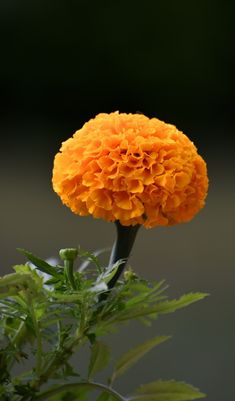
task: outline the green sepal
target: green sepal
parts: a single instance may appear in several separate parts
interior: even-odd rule
[[[59,251],[59,255],[62,261],[63,260],[69,260],[73,261],[77,258],[78,254],[78,249],[76,248],[64,248]]]

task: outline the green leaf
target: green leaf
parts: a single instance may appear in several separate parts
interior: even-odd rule
[[[57,277],[53,277],[51,278],[46,281],[45,280],[45,285],[53,285],[59,283],[61,280]]]
[[[135,296],[132,296],[128,301],[127,299],[126,306],[129,307],[136,305],[134,304],[139,304],[143,305],[143,302],[147,302],[151,301],[155,302],[167,297],[161,294],[168,288],[165,284],[164,288],[163,285],[166,282],[163,280],[160,282],[155,284],[153,288],[151,288],[145,284],[138,283],[131,286],[130,289],[134,289],[136,288],[138,290],[139,294]]]
[[[102,268],[99,259],[96,257],[99,256],[101,254],[111,250],[111,248],[101,248],[103,249],[99,249],[91,253],[92,252],[85,251],[80,249],[78,250],[79,256],[85,258],[86,260],[80,265],[78,270],[79,272],[83,272],[89,265],[90,263],[94,263],[100,273],[102,272]]]
[[[116,263],[112,265],[107,267],[97,278],[96,283],[97,284],[101,282],[106,282],[104,283],[108,284],[110,280],[114,277],[120,266],[124,263],[124,259],[121,259],[116,262]]]
[[[204,298],[210,294],[197,292],[198,293],[192,293],[186,294],[175,300],[164,301],[160,303],[156,306],[156,312],[159,313],[163,314],[167,313],[171,313],[177,310],[185,307]]]
[[[58,302],[65,303],[70,303],[77,302],[82,300],[84,296],[83,295],[80,291],[80,293],[77,292],[73,294],[65,294],[57,292],[53,292],[52,291],[51,296],[55,301],[54,300],[55,304],[57,299]]]
[[[117,362],[111,379],[111,384],[118,377],[122,375],[125,371],[131,367],[136,363],[146,354],[156,346],[164,342],[170,338],[172,338],[169,336],[158,336],[154,338],[145,342],[130,350],[121,357]]]
[[[177,382],[173,380],[169,381],[165,381],[159,380],[160,381],[153,382],[139,387],[136,392],[136,395],[130,398],[131,401],[183,401],[192,400],[205,397],[205,394],[201,393],[198,389],[188,384],[181,382]]]
[[[27,396],[27,400],[29,397],[32,398],[35,396],[35,391],[31,388],[29,384],[16,384],[15,386],[16,394],[19,395],[25,396],[25,399]]]
[[[101,252],[93,252],[85,251],[80,248],[79,250],[78,248],[78,253],[80,257],[85,259],[85,262],[81,264],[81,265],[78,270],[81,272],[85,270],[89,265],[90,263],[94,263],[99,273],[103,272],[102,271],[102,268],[99,259],[96,257],[100,254],[98,253],[102,253],[102,249]]]
[[[110,350],[108,346],[103,343],[99,341],[96,341],[93,346],[92,344],[91,351],[91,356],[88,371],[88,377],[89,379],[93,377],[96,373],[100,371],[106,367],[109,361],[110,354]]]
[[[1,277],[0,278],[0,298],[5,298],[11,295],[15,295],[19,293],[19,291],[29,289],[32,291],[37,290],[37,287],[30,273],[12,273]]]
[[[104,393],[101,393],[99,397],[98,397],[96,401],[116,401],[116,398],[112,397],[111,395],[106,392],[102,392]]]
[[[143,316],[147,316],[171,313],[177,310],[187,306],[204,298],[209,295],[205,293],[190,293],[180,297],[179,299],[170,300],[159,302],[154,305],[150,306],[144,306],[132,307],[128,309],[125,309],[115,316],[115,317],[110,319],[111,322],[119,321],[123,321],[131,319],[135,319]]]
[[[26,264],[24,265],[14,265],[13,268],[14,269],[16,273],[29,273],[31,277],[35,282],[37,284],[38,288],[42,288],[43,284],[43,278],[39,276],[38,272],[35,272],[37,271],[28,265]]]
[[[59,275],[58,270],[57,272],[56,267],[53,267],[43,260],[37,257],[30,252],[20,248],[17,248],[18,251],[28,258],[29,261],[35,265],[37,269],[43,272],[52,276],[58,277]]]
[[[102,281],[97,284],[89,288],[89,291],[95,293],[100,293],[105,292],[109,289],[108,288],[107,284],[103,281]]]
[[[89,390],[88,388],[80,388],[78,389],[73,390],[69,391],[66,391],[55,396],[50,398],[50,400],[55,401],[83,401],[87,400],[87,397]]]

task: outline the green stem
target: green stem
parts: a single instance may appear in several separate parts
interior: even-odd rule
[[[64,265],[66,273],[67,278],[72,288],[72,289],[76,290],[76,284],[74,279],[73,268],[73,260],[67,260],[69,259],[65,260],[64,261]]]
[[[66,347],[60,348],[60,342],[58,345],[58,351],[45,367],[41,369],[41,373],[36,380],[31,383],[31,387],[35,389],[39,389],[41,385],[48,381],[52,374],[62,365],[67,361],[72,354],[73,349],[79,345],[84,340],[85,322],[85,311],[82,305],[81,308],[81,318],[80,325],[79,329],[74,336],[69,342]]]
[[[34,389],[38,390],[41,386],[42,385],[48,381],[48,380],[53,374],[72,354],[72,348],[74,347],[68,347],[68,348],[58,351],[55,355],[50,361],[48,365],[42,369],[41,374],[32,382],[31,383],[31,387]]]
[[[25,323],[23,320],[19,325],[19,326],[13,338],[12,339],[12,344],[19,348],[21,344],[25,341],[26,330]],[[9,371],[14,365],[15,360],[14,357],[10,356],[9,355],[8,362],[8,367]]]
[[[17,345],[21,342],[23,335],[24,337],[25,329],[25,323],[24,321],[20,321],[22,322],[20,323],[18,328],[13,338],[12,339],[12,344]]]
[[[36,336],[37,342],[36,364],[35,371],[36,369],[36,374],[39,375],[41,370],[42,356],[42,340],[41,333],[36,316],[34,307],[33,302],[33,300],[29,300],[30,306],[29,308],[31,315]]]
[[[85,382],[81,383],[71,383],[62,385],[58,387],[47,390],[43,392],[34,398],[33,401],[42,401],[55,395],[61,392],[72,390],[76,388],[82,388],[91,387],[99,390],[104,391],[109,394],[118,401],[125,401],[125,397],[124,399],[119,393],[107,386],[100,383],[92,382]]]

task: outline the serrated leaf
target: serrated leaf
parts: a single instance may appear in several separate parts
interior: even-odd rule
[[[112,321],[121,321],[138,318],[144,316],[157,315],[162,314],[171,313],[179,309],[183,308],[208,296],[208,294],[204,293],[190,293],[180,297],[179,299],[170,300],[159,302],[155,305],[151,306],[133,307],[120,312],[114,319],[109,319]]]
[[[178,299],[166,301],[164,301],[158,304],[156,308],[156,312],[161,314],[170,313],[187,306],[204,298],[210,294],[197,292],[198,293],[192,293],[186,294],[182,296]]]
[[[56,270],[56,268],[50,265],[45,261],[34,255],[30,252],[21,248],[17,248],[18,251],[28,258],[28,260],[36,266],[36,268],[44,273],[48,274],[52,276],[58,277],[59,274],[58,273]]]
[[[97,341],[92,345],[91,350],[91,354],[89,366],[88,371],[88,377],[89,379],[93,377],[96,373],[104,369],[107,365],[109,361],[110,354],[110,350],[108,346],[103,343],[99,341]]]
[[[125,353],[117,362],[114,369],[114,372],[111,379],[111,384],[118,377],[120,376],[136,363],[146,354],[150,351],[156,346],[164,342],[170,338],[172,338],[169,336],[158,336],[141,344]]]
[[[198,389],[190,385],[183,382],[177,382],[173,380],[165,381],[160,380],[155,382],[154,382],[143,385],[138,388],[135,396],[130,398],[131,401],[187,401],[205,397],[205,394],[201,393]]]

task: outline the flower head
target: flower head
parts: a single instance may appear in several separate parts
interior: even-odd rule
[[[69,139],[63,143],[59,153],[55,156],[53,174],[53,188],[60,197],[63,203],[69,207],[74,213],[81,215],[90,215],[110,221],[118,220],[124,226],[141,224],[148,228],[159,225],[166,226],[189,221],[203,207],[208,188],[208,181],[206,164],[189,138],[172,125],[154,118],[150,119],[142,114],[128,114],[115,112],[109,114],[101,113],[89,121]]]

